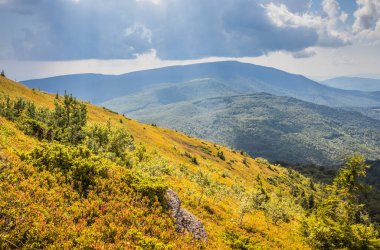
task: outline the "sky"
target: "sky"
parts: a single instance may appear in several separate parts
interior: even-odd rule
[[[369,75],[380,77],[380,0],[0,0],[0,66],[10,78],[20,80],[75,73],[89,73],[120,74],[138,70],[166,66],[225,60],[235,60],[269,66],[316,79],[347,75]]]

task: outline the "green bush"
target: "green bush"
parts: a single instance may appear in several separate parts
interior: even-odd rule
[[[217,158],[218,156],[221,160],[225,161],[226,159],[224,155],[223,151],[218,151],[217,154]]]
[[[164,196],[168,188],[168,187],[164,179],[160,177],[150,176],[149,174],[142,171],[134,170],[129,170],[127,175],[125,176],[127,181],[134,190],[141,194],[145,196],[148,196],[151,200],[152,201],[157,198],[161,203],[164,199]]]
[[[225,243],[232,249],[246,250],[250,250],[261,249],[261,247],[249,237],[243,236],[231,230],[226,230],[222,236],[222,237]]]
[[[91,186],[95,184],[97,178],[107,178],[107,167],[105,162],[99,156],[93,155],[85,146],[68,146],[56,143],[44,144],[40,147],[38,147],[28,153],[19,155],[22,160],[36,167],[41,171],[61,172],[65,178],[66,182],[72,184],[75,190],[79,192],[82,196],[86,196]]]

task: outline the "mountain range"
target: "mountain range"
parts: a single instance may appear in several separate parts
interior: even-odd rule
[[[109,75],[89,74],[69,75],[24,81],[23,83],[29,87],[36,88],[52,93],[62,93],[66,90],[81,99],[97,104],[118,100],[147,91],[165,88],[157,94],[158,101],[167,103],[171,98],[178,102],[178,95],[182,95],[181,89],[167,89],[167,87],[175,87],[190,83],[194,84],[198,81],[202,81],[196,89],[200,92],[210,87],[204,80],[208,79],[213,84],[211,96],[216,96],[225,91],[227,97],[230,93],[243,94],[265,92],[275,95],[293,97],[298,99],[323,105],[343,107],[365,107],[380,106],[379,94],[332,88],[313,81],[301,75],[292,74],[273,68],[232,61],[204,63],[182,66],[175,66],[129,73],[121,75]],[[150,100],[140,98],[140,104],[143,108]],[[186,93],[193,99],[198,97],[186,89]]]
[[[327,165],[339,164],[347,153],[360,152],[370,159],[376,160],[380,158],[379,136],[380,132],[379,122],[380,92],[369,92],[354,90],[343,90],[323,85],[300,75],[291,74],[277,69],[232,61],[221,62],[205,63],[182,66],[174,66],[130,73],[122,75],[109,75],[87,74],[59,76],[50,78],[24,81],[25,85],[52,93],[68,91],[81,99],[95,103],[144,122],[157,124],[179,130],[195,136],[221,143],[245,151],[254,156],[262,156],[274,161],[285,161],[291,163]]]

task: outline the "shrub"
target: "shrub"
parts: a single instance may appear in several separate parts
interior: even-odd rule
[[[40,147],[36,148],[30,152],[25,154],[21,154],[20,158],[25,161],[36,167],[41,171],[44,170],[52,172],[61,172],[65,178],[66,182],[72,184],[75,190],[79,192],[83,196],[87,196],[88,191],[95,183],[97,178],[106,178],[108,169],[105,162],[102,161],[100,157],[91,154],[91,152],[86,148],[82,146],[78,147],[74,146],[67,146],[56,143],[51,144],[44,144]]]
[[[148,196],[153,202],[156,197],[161,203],[164,199],[164,196],[166,192],[168,187],[166,183],[163,178],[159,177],[151,176],[148,174],[142,171],[134,170],[129,170],[126,176],[126,178],[131,187],[139,193],[145,196]]]
[[[226,230],[222,236],[222,237],[224,241],[231,249],[250,250],[261,249],[261,247],[249,237],[238,234],[238,233],[231,230]]]
[[[217,154],[217,158],[218,156],[221,160],[225,161],[225,157],[223,151],[218,151]]]

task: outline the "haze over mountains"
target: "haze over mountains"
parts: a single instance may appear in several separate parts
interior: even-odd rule
[[[348,90],[358,90],[372,92],[380,91],[380,79],[376,79],[357,77],[336,77],[338,78],[334,78],[323,81],[321,83],[331,87],[343,89]]]
[[[290,163],[329,165],[339,164],[345,155],[354,152],[362,152],[368,159],[380,159],[380,126],[379,113],[375,107],[380,107],[380,92],[367,92],[355,90],[343,90],[323,85],[300,75],[296,75],[272,68],[231,61],[222,62],[206,63],[183,66],[176,66],[130,73],[122,75],[108,75],[86,74],[61,76],[50,78],[25,81],[24,84],[32,88],[38,88],[53,93],[57,92],[62,93],[66,90],[81,99],[95,103],[144,122],[156,124],[185,132],[195,136],[222,143],[232,147],[246,151],[252,155],[265,157],[274,161],[286,161]]]
[[[204,83],[204,79],[211,79],[214,83],[219,82],[221,87],[217,86],[214,87],[215,91],[215,95],[220,95],[221,88],[225,90],[227,96],[231,92],[242,94],[261,92],[265,92],[276,95],[294,97],[302,100],[324,105],[344,107],[344,106],[365,107],[380,106],[380,100],[376,94],[357,91],[349,91],[332,88],[318,83],[300,75],[296,75],[272,68],[232,61],[227,61],[223,62],[217,62],[196,64],[183,66],[175,66],[150,70],[135,72],[122,75],[106,75],[88,74],[70,75],[41,79],[25,81],[23,83],[32,88],[38,88],[53,93],[57,92],[62,93],[66,90],[81,99],[85,100],[98,104],[117,98],[124,97],[154,88],[161,86],[166,87],[170,84],[174,86],[185,83],[190,81],[195,82],[200,80]],[[171,96],[164,95],[164,99],[169,98],[178,98]],[[143,101],[142,106],[147,105]],[[172,93],[176,96],[179,93]],[[118,107],[118,111],[122,111]]]

